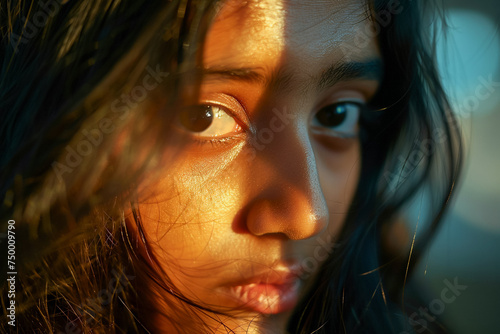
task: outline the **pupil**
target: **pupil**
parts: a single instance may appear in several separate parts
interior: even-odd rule
[[[195,132],[201,132],[207,129],[211,124],[213,120],[213,112],[211,106],[200,106],[198,107],[188,108],[187,110],[183,110],[180,114],[180,121],[185,128],[190,131]]]
[[[345,120],[346,116],[346,111],[347,109],[345,105],[333,105],[322,108],[317,114],[316,116],[320,124],[328,127],[332,127],[340,125]]]

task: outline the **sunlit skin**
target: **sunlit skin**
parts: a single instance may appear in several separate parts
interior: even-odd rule
[[[278,282],[291,273],[300,298],[310,288],[320,263],[324,261],[328,251],[321,246],[338,236],[358,184],[361,163],[357,119],[358,105],[367,104],[379,85],[370,73],[347,77],[338,76],[339,69],[346,61],[340,48],[341,42],[351,46],[357,29],[364,29],[367,23],[365,3],[361,1],[269,1],[229,1],[222,7],[208,33],[202,56],[205,75],[202,83],[199,104],[217,107],[222,116],[214,120],[206,130],[194,132],[178,121],[171,130],[191,138],[175,161],[165,167],[160,181],[149,187],[151,194],[141,199],[139,207],[150,246],[177,290],[195,303],[228,315],[213,315],[236,333],[284,333],[294,303],[278,306],[272,298],[256,306],[246,306],[227,291],[258,275],[263,285],[270,280],[285,290]],[[155,316],[150,319],[152,327],[167,333],[175,333],[170,318],[185,325],[185,333],[194,321],[189,315],[173,312],[158,296],[158,306],[167,317]],[[330,128],[318,121],[318,110],[339,102],[346,102],[347,113],[345,123]],[[365,64],[381,59],[375,37],[348,61]],[[227,333],[226,329],[216,321],[200,314],[203,321],[216,333]]]

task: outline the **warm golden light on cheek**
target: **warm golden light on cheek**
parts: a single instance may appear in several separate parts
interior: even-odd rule
[[[175,163],[164,169],[164,177],[151,185],[147,195],[141,201],[139,208],[144,219],[144,228],[150,240],[176,258],[185,257],[196,257],[203,256],[202,252],[210,253],[211,246],[219,244],[218,237],[227,235],[231,230],[232,219],[241,205],[241,199],[245,191],[240,186],[240,180],[244,178],[240,154],[245,143],[240,143],[227,150],[205,149],[210,152],[202,153],[203,149],[198,148],[197,144],[187,145]]]

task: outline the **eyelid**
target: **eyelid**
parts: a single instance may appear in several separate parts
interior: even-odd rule
[[[201,104],[215,105],[221,107],[243,127],[247,129],[250,128],[250,121],[247,112],[242,104],[234,97],[230,95],[224,94],[211,94],[201,99]]]
[[[346,103],[346,102],[360,105],[361,106],[367,104],[366,100],[365,99],[355,98],[339,98],[333,103],[332,104]]]
[[[368,79],[360,78],[351,80],[343,81],[337,83],[333,86],[321,91],[319,100],[315,110],[317,110],[341,100],[352,100],[358,102],[362,102],[363,105],[370,105],[373,99],[380,87],[381,83],[378,79]]]
[[[320,103],[317,106],[315,110],[319,110],[329,105],[335,104],[343,102],[350,102],[357,103],[361,105],[364,105],[368,103],[365,95],[361,92],[354,90],[343,90],[337,91],[331,94],[328,94],[326,98],[322,99]]]

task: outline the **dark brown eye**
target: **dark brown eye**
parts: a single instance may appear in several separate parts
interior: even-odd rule
[[[211,106],[195,106],[181,111],[179,116],[181,124],[188,130],[194,132],[201,132],[207,129],[211,125],[214,118],[214,114]]]
[[[315,114],[311,124],[314,129],[322,131],[325,135],[329,131],[335,136],[343,136],[352,137],[357,135],[358,129],[358,124],[361,112],[365,106],[362,102],[341,101],[324,107],[322,108]]]
[[[223,107],[215,105],[200,105],[186,108],[179,112],[179,122],[183,129],[195,136],[199,138],[205,138],[211,140],[218,138],[227,137],[243,131],[237,122],[228,112],[228,110]]]
[[[323,126],[328,127],[335,127],[341,125],[345,120],[347,116],[347,106],[344,104],[334,104],[323,108],[316,113],[316,118],[319,123]]]

